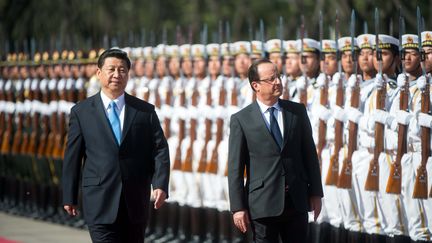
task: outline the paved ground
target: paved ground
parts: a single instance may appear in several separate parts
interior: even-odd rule
[[[0,238],[4,238],[22,243],[87,243],[91,242],[88,231],[50,223],[7,214],[0,212]]]

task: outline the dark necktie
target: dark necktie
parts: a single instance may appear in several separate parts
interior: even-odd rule
[[[275,112],[276,109],[274,107],[270,107],[268,110],[270,113],[270,130],[273,137],[278,145],[280,149],[282,149],[283,143],[282,135],[274,112]]]
[[[115,102],[113,101],[111,101],[110,106],[109,104],[110,110],[108,116],[111,126],[112,129],[118,143],[119,144],[120,144],[121,138],[121,128],[119,115],[118,115],[116,110],[117,106]]]

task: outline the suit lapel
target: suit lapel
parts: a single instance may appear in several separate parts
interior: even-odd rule
[[[96,117],[99,121],[98,123],[101,124],[108,133],[112,135],[110,136],[113,143],[117,144],[114,133],[113,132],[109,121],[107,117],[100,93],[98,93],[94,98],[93,103],[93,107],[95,111],[94,113]]]
[[[284,136],[283,134],[284,141],[283,148],[285,147],[291,135],[293,123],[294,123],[294,119],[295,117],[289,110],[286,103],[281,100],[279,100],[279,104],[282,109],[283,113],[284,129]]]
[[[123,142],[124,139],[134,119],[136,115],[137,110],[133,107],[132,101],[130,96],[126,93],[125,94],[125,108],[124,106],[125,111],[124,122],[123,126],[121,142]]]

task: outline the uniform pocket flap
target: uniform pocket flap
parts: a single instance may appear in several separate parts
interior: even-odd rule
[[[83,179],[82,184],[83,186],[87,186],[100,185],[100,179],[101,181],[100,177],[86,177],[84,178]]]
[[[249,186],[249,192],[255,191],[256,190],[262,188],[264,184],[263,180],[255,180],[251,182]]]

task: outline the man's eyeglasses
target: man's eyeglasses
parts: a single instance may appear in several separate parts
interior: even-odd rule
[[[278,81],[281,82],[281,76],[278,74],[275,75],[269,78],[265,79],[258,80],[259,82],[263,82],[271,84],[275,84],[277,80]]]

